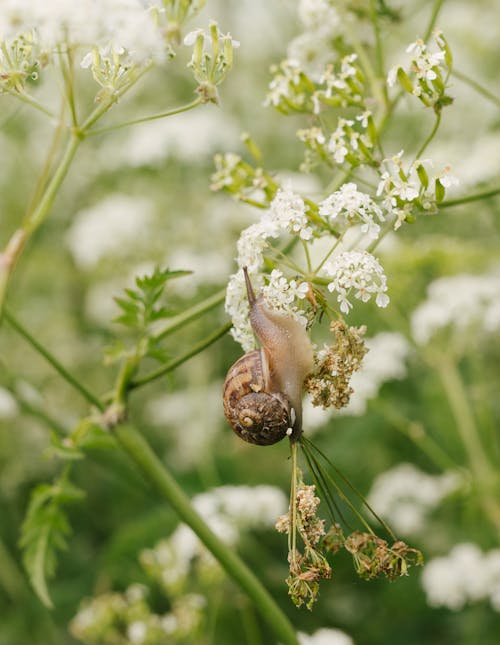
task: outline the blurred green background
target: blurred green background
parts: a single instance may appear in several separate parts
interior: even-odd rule
[[[98,394],[110,390],[117,367],[103,365],[104,348],[126,333],[111,321],[118,313],[112,297],[156,264],[194,272],[171,283],[168,302],[179,311],[223,288],[234,267],[235,245],[241,230],[256,219],[253,210],[209,189],[214,152],[243,152],[240,134],[248,131],[263,151],[265,168],[306,183],[305,190],[320,193],[323,179],[297,177],[303,151],[294,131],[304,126],[304,117],[285,117],[263,106],[272,64],[285,56],[287,44],[301,29],[294,2],[211,2],[194,23],[203,25],[210,16],[241,42],[231,74],[221,89],[221,106],[206,105],[184,115],[91,139],[82,146],[47,221],[31,241],[15,273],[9,295],[9,307],[37,338]],[[68,511],[73,531],[51,586],[55,609],[48,612],[33,593],[22,570],[18,539],[31,488],[60,472],[59,460],[47,455],[52,421],[69,431],[87,411],[86,405],[5,322],[0,332],[1,384],[4,402],[0,401],[0,645],[67,645],[78,642],[67,628],[84,598],[125,589],[137,581],[149,588],[151,609],[162,614],[173,602],[139,564],[139,554],[170,534],[177,526],[176,516],[146,485],[121,453],[97,442],[74,468],[72,478],[87,496]],[[243,531],[237,548],[299,630],[310,634],[321,627],[340,627],[359,645],[493,645],[499,642],[500,616],[484,598],[467,604],[459,610],[428,606],[418,570],[395,582],[358,580],[346,553],[335,560],[333,580],[324,583],[314,612],[295,609],[286,595],[286,537],[265,529]],[[190,496],[223,485],[273,485],[286,492],[289,484],[288,449],[283,443],[263,449],[238,442],[223,418],[219,391],[226,371],[242,352],[229,335],[167,377],[132,395],[130,415]],[[415,349],[409,357],[407,377],[385,383],[363,416],[335,416],[315,431],[314,440],[365,495],[379,474],[402,462],[410,462],[431,475],[441,471],[412,437],[407,421],[418,423],[459,468],[467,463],[446,395],[428,359]],[[362,306],[352,316],[352,324],[367,324],[369,337],[387,330],[408,336],[411,313],[425,298],[427,286],[440,276],[491,271],[500,256],[499,201],[495,198],[448,209],[402,228],[382,255],[392,303],[386,311]],[[437,166],[450,162],[463,194],[478,192],[500,180],[500,122],[498,106],[455,77],[450,91],[456,102],[445,111],[441,132],[426,153]],[[1,96],[0,235],[3,246],[24,212],[51,135],[50,124],[28,108]],[[494,0],[472,2],[445,1],[438,21],[454,53],[456,68],[497,93],[500,9]],[[189,590],[208,596],[200,634],[173,642],[265,645],[274,641],[265,624],[225,576],[209,579],[193,574]],[[406,539],[422,550],[427,560],[449,552],[454,544],[472,542],[485,551],[498,548],[498,534],[485,516],[472,487],[450,496],[427,516],[423,527]],[[468,333],[457,359],[491,460],[499,467],[499,337]],[[181,55],[172,65],[155,71],[108,117],[110,122],[156,112],[191,100],[194,87]],[[431,127],[431,115],[405,97],[388,131],[386,150],[415,150]],[[396,61],[407,44],[423,33],[434,2],[400,2],[401,21],[391,25],[387,43],[390,64]],[[221,306],[168,340],[167,351],[172,358],[227,320]],[[452,354],[455,350],[448,336],[441,345]],[[37,91],[50,95],[50,82]]]

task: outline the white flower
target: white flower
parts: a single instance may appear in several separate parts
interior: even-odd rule
[[[476,330],[483,333],[493,333],[500,329],[500,273],[497,269],[488,273],[481,275],[462,274],[438,279],[429,285],[427,298],[413,313],[411,317],[411,324],[412,334],[417,343],[424,345],[430,341],[435,334],[444,329],[448,328],[454,331],[458,340],[463,337],[466,331]]]
[[[425,566],[421,579],[422,585],[427,596],[427,601],[430,606],[436,607],[443,606],[456,611],[461,609],[467,604],[489,598],[495,611],[499,609],[497,604],[500,586],[500,549],[495,549],[484,555],[477,545],[470,543],[462,543],[454,547],[448,555],[432,559]]]
[[[341,25],[341,20],[339,15],[332,3],[327,0],[300,0],[298,10],[299,17],[305,26],[309,29],[331,34],[338,30]]]
[[[229,545],[233,546],[237,543],[241,531],[250,529],[269,528],[273,527],[277,517],[287,511],[288,497],[278,488],[267,485],[252,486],[242,486],[222,486],[195,496],[192,501],[194,507],[216,534]],[[160,577],[167,588],[175,588],[188,574],[193,558],[199,555],[215,566],[215,561],[208,557],[208,553],[192,530],[185,525],[180,525],[168,539],[162,540],[152,549],[143,550],[140,558],[149,568],[154,567],[158,569]]]
[[[53,53],[59,44],[67,43],[73,46],[82,46],[87,48],[112,46],[116,50],[123,48],[134,61],[141,62],[151,57],[162,58],[165,49],[161,34],[157,28],[151,13],[141,0],[80,0],[76,2],[69,0],[16,0],[9,9],[3,23],[12,24],[11,31],[25,32],[35,28],[41,49]]]
[[[145,622],[141,621],[135,621],[129,625],[127,629],[127,634],[129,641],[133,644],[140,644],[144,643],[147,635],[147,626]]]
[[[292,192],[290,184],[278,190],[270,206],[269,220],[276,224],[279,229],[288,231],[293,234],[298,234],[303,240],[309,240],[312,235],[312,229],[308,225],[308,221],[306,215],[306,207],[304,202],[301,197]]]
[[[310,635],[298,631],[298,639],[301,645],[354,645],[353,639],[344,632],[338,629],[332,628],[322,628]]]
[[[367,234],[370,239],[377,239],[380,233],[380,226],[376,223],[374,217],[380,221],[384,221],[384,217],[380,208],[368,195],[357,190],[356,184],[352,183],[346,183],[337,191],[332,194],[320,203],[319,214],[329,218],[332,223],[336,226],[340,226],[340,230],[344,230],[352,221],[357,222],[361,222],[361,228],[362,232]]]
[[[213,381],[205,385],[198,385],[194,382],[189,383],[185,389],[171,392],[161,395],[150,400],[146,408],[147,417],[155,425],[166,429],[173,444],[170,449],[178,467],[186,469],[194,466],[209,452],[213,450],[214,445],[221,427],[222,412],[219,400],[222,387],[222,383],[218,381]]]
[[[288,281],[280,270],[273,270],[268,279],[268,283],[262,289],[264,299],[271,309],[281,313],[285,313],[292,316],[305,326],[308,320],[294,304],[296,299],[304,299],[310,289],[307,283],[298,283],[294,280]]]
[[[389,87],[393,87],[395,85],[397,78],[398,68],[399,70],[398,66],[394,66],[389,70],[387,78],[387,83]]]
[[[340,308],[343,313],[348,314],[353,305],[349,298],[353,297],[364,302],[370,301],[372,295],[376,294],[376,304],[380,307],[386,307],[389,302],[389,298],[385,292],[387,291],[386,278],[382,267],[376,258],[366,251],[348,251],[340,254],[325,265],[324,270],[327,276],[332,277],[333,281],[328,284],[328,291],[337,293],[337,299],[340,304]]]
[[[385,382],[396,379],[402,379],[406,377],[407,371],[406,362],[410,352],[410,345],[402,334],[395,332],[383,332],[365,340],[366,345],[369,350],[363,359],[361,369],[353,373],[350,383],[354,391],[348,405],[337,412],[337,414],[358,416],[363,415],[366,411],[368,401],[376,397],[381,387]]]
[[[195,43],[199,35],[203,35],[204,45],[205,48],[212,48],[212,36],[211,32],[207,33],[204,29],[198,28],[188,33],[184,38],[183,44],[187,46],[193,46]],[[219,39],[222,43],[226,40],[230,40],[233,48],[240,48],[240,42],[232,38],[230,34],[224,34],[217,28],[217,35]]]
[[[66,236],[66,241],[75,261],[80,268],[88,270],[93,268],[102,258],[111,256],[122,257],[133,248],[139,246],[148,240],[153,218],[151,202],[141,198],[117,194],[111,195],[92,207],[82,210],[75,216],[74,221]]]
[[[450,472],[435,476],[425,473],[409,463],[401,463],[377,477],[368,496],[369,503],[397,532],[406,535],[418,532],[425,528],[426,516],[448,495],[456,490],[462,484],[458,473]]]

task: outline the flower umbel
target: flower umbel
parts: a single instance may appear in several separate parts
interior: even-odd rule
[[[348,251],[340,254],[325,265],[325,274],[334,279],[328,285],[328,291],[337,293],[337,299],[340,304],[340,310],[347,315],[353,306],[349,298],[353,297],[367,303],[375,293],[376,304],[380,307],[386,307],[389,302],[389,296],[385,293],[387,289],[386,278],[382,267],[376,258],[366,251]]]

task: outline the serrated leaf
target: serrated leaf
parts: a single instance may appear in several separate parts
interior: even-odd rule
[[[141,311],[138,304],[130,301],[124,298],[118,297],[114,297],[114,300],[123,311],[132,313]]]
[[[72,532],[65,513],[62,509],[63,504],[83,498],[84,493],[72,484],[63,476],[54,485],[41,484],[33,490],[27,512],[21,530],[20,545],[23,551],[23,562],[31,583],[37,595],[44,605],[49,608],[54,607],[47,586],[47,579],[55,574],[57,559],[57,551],[67,548],[67,536]]]

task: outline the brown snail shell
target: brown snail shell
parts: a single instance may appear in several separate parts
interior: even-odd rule
[[[304,379],[313,366],[313,352],[311,343],[303,326],[293,317],[270,310],[263,300],[262,295],[255,296],[246,268],[244,268],[250,311],[250,324],[262,347],[246,354],[231,367],[226,377],[223,388],[224,412],[235,433],[247,442],[259,445],[272,445],[287,436],[296,441],[302,431],[302,396]]]
[[[224,412],[235,433],[247,442],[259,445],[271,445],[279,441],[292,432],[294,412],[286,395],[278,392],[269,392],[269,372],[265,352],[261,349],[249,352],[239,359],[229,370],[223,386],[223,392]]]

